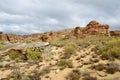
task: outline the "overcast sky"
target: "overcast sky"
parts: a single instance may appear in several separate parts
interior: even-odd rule
[[[120,0],[0,0],[0,31],[2,31],[5,33],[27,34],[34,33],[39,33],[47,31],[56,30],[54,31],[59,30],[67,28],[71,28],[76,26],[78,25],[83,27],[87,24],[92,20],[96,20],[104,24],[109,24],[111,28],[109,29],[119,29],[120,31]]]

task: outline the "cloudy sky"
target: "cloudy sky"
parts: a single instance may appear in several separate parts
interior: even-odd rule
[[[119,29],[120,31],[120,0],[0,0],[0,31],[2,31],[5,33],[27,34],[33,33],[37,33],[54,30],[59,30],[67,28],[71,28],[76,26],[78,25],[83,27],[84,26],[90,22],[92,20],[96,20],[104,24],[109,24],[111,28],[109,29]]]

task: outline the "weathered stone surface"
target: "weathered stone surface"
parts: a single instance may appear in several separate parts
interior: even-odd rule
[[[85,27],[80,27],[78,26],[71,30],[71,32],[69,29],[69,33],[67,30],[65,30],[58,34],[60,34],[65,35],[65,39],[68,39],[72,37],[72,36],[75,37],[77,38],[75,39],[80,39],[86,37],[85,34],[90,35],[100,35],[98,34],[108,35],[109,30],[108,32],[109,26],[110,25],[104,24],[100,24],[100,23],[96,21],[93,21],[89,22],[89,24]]]
[[[76,37],[74,38],[79,39],[83,38],[82,28],[78,26],[74,28],[69,30],[65,31],[67,33],[63,34],[65,35],[65,39],[70,39],[72,37]]]
[[[82,34],[82,32],[81,28],[77,26],[73,31],[73,36],[77,37],[76,38],[76,39],[80,39],[80,38]]]
[[[119,36],[120,35],[120,31],[116,31],[118,30],[114,31],[110,31],[110,36]]]
[[[49,35],[45,34],[43,34],[41,38],[43,42],[47,42],[49,38]]]
[[[41,36],[41,40],[44,42],[50,42],[54,40],[56,36],[56,32],[51,31],[51,32],[42,33],[44,34]]]
[[[84,34],[88,34],[93,35],[102,34],[107,35],[108,33],[109,25],[105,24],[106,25],[101,24],[96,21],[92,21],[84,28],[83,33]]]
[[[24,37],[20,35],[10,34],[5,34],[3,38],[5,39],[3,40],[6,40],[10,42],[10,43],[23,42],[24,41]]]

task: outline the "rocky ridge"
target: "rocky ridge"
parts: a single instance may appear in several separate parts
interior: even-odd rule
[[[74,37],[78,39],[84,38],[85,37],[89,35],[97,35],[102,34],[108,36],[110,36],[110,34],[113,35],[120,34],[118,31],[111,31],[109,34],[109,25],[105,24],[100,24],[100,23],[96,21],[92,21],[90,22],[85,26],[87,27],[82,27],[78,26],[72,29],[68,29],[60,31],[57,32],[53,31],[42,33],[33,34],[27,35],[23,35],[7,34],[3,34],[1,31],[0,36],[0,40],[9,41],[7,42],[14,43],[19,42],[21,43],[27,41],[27,42],[31,41],[36,42],[41,41],[45,42],[49,42],[53,41],[56,37],[61,37],[61,36],[65,38],[65,39],[69,39],[70,37]]]

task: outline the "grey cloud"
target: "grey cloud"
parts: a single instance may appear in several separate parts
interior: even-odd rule
[[[110,24],[112,30],[113,29],[118,29],[120,30],[120,8],[120,1],[118,0],[58,0],[60,1],[56,0],[10,0],[12,1],[6,0],[2,0],[0,3],[0,31],[2,31],[6,33],[10,33],[25,34],[35,33],[48,31],[53,30],[61,30],[61,29],[74,27],[78,25],[82,26],[86,26],[87,23],[91,20],[96,20],[102,23],[105,23]]]

